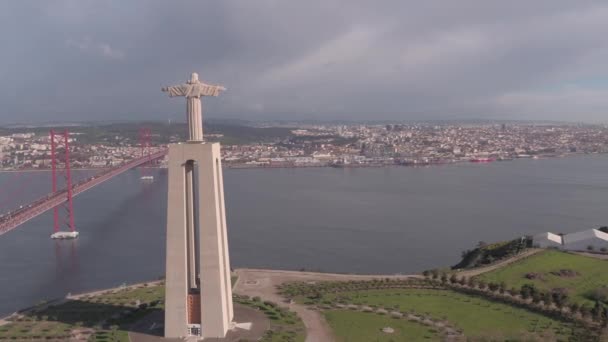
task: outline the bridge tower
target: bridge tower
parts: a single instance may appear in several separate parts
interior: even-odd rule
[[[146,127],[142,127],[139,131],[139,143],[141,150],[141,158],[148,157],[146,158],[150,159],[151,152],[151,130]],[[139,167],[140,173],[140,179],[143,181],[153,181],[154,177],[152,176],[149,168],[152,164],[150,160],[149,162],[143,164]]]
[[[67,129],[59,133],[51,129],[50,133],[51,153],[52,177],[52,194],[58,194],[58,166],[63,166],[60,168],[65,185],[65,190],[59,190],[64,191],[67,200],[59,206],[54,207],[53,211],[54,217],[54,231],[50,238],[57,239],[70,239],[77,238],[79,234],[75,229],[74,220],[73,204],[72,197],[73,193],[70,160],[69,133]],[[67,226],[68,230],[64,231],[59,230],[61,226]],[[60,217],[60,208],[63,208],[63,217]],[[64,153],[58,153],[60,149]]]

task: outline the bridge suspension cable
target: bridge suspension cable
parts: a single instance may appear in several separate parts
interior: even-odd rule
[[[69,187],[54,191],[32,202],[17,209],[0,216],[0,236],[14,229],[33,218],[68,201],[68,196],[67,192],[71,192],[71,197],[74,197],[128,170],[161,158],[166,155],[168,150],[164,149],[129,161],[72,185]]]

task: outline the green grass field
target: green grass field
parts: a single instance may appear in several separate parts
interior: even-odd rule
[[[306,335],[306,329],[302,321],[296,313],[280,307],[273,303],[250,298],[246,296],[237,296],[234,297],[234,302],[255,308],[263,312],[270,321],[269,329],[260,341],[263,342],[304,342]]]
[[[72,332],[76,329],[87,328],[92,329],[96,332],[90,337],[90,341],[129,341],[127,329],[129,325],[155,310],[162,310],[162,302],[164,295],[164,286],[145,286],[147,287],[110,291],[94,296],[85,296],[77,300],[72,300],[38,309],[25,315],[17,320],[0,327],[0,341],[20,339],[30,341],[57,340],[69,340]],[[120,318],[115,319],[111,317],[121,314]],[[106,327],[100,326],[105,321]],[[139,304],[145,306],[137,308]],[[130,310],[127,315],[126,310]]]
[[[370,290],[324,295],[322,301],[334,301],[341,297],[343,301],[354,304],[393,308],[397,310],[427,315],[437,320],[445,319],[457,328],[462,330],[465,336],[469,338],[486,338],[502,340],[507,339],[524,339],[530,337],[542,338],[557,341],[565,341],[574,334],[581,331],[575,329],[573,324],[558,321],[548,317],[504,304],[492,302],[481,298],[466,295],[446,290],[418,289],[388,289],[386,290]],[[345,323],[333,323],[342,330]],[[365,324],[361,322],[356,324]]]
[[[386,316],[373,313],[367,313],[343,310],[331,310],[324,312],[324,316],[332,329],[338,342],[363,342],[376,341],[380,342],[399,341],[436,341],[440,339],[439,334],[433,328],[425,326],[419,323],[410,322],[405,319],[397,319]],[[394,333],[389,334],[381,331],[385,327],[390,327],[394,329]]]
[[[581,304],[593,305],[592,295],[593,291],[608,284],[608,261],[552,250],[546,250],[506,266],[497,270],[486,273],[477,277],[480,280],[498,283],[505,282],[509,288],[514,287],[518,289],[525,284],[533,284],[538,288],[545,291],[557,288],[564,288],[568,290],[569,301]],[[551,272],[558,271],[563,269],[572,270],[579,273],[575,276],[562,276],[551,274]],[[536,273],[541,276],[534,279],[527,279],[525,274]]]

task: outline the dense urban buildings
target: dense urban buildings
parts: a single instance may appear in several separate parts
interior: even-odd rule
[[[412,125],[400,124],[378,125],[359,124],[355,125],[311,124],[284,127],[272,136],[261,135],[243,139],[239,136],[227,137],[221,131],[208,134],[207,139],[223,142],[222,157],[227,167],[300,167],[323,166],[349,167],[391,165],[422,165],[470,161],[486,162],[525,158],[554,157],[584,153],[602,153],[608,151],[608,130],[605,126],[591,125],[492,124],[444,124],[440,125],[424,124]],[[165,148],[166,142],[179,140],[173,136],[161,137],[163,132],[153,132],[156,138],[149,149],[142,150],[141,144],[137,139],[112,132],[103,133],[104,126],[99,126],[94,140],[89,131],[76,127],[71,129],[73,167],[94,168],[112,167],[140,155]],[[50,167],[50,146],[49,137],[39,130],[35,133],[21,130],[0,137],[0,159],[4,170]],[[267,128],[256,127],[261,133]]]

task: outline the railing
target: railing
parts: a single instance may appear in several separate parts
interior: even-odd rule
[[[8,232],[35,217],[59,205],[67,200],[66,193],[68,189],[63,189],[38,199],[27,205],[3,215],[0,219],[0,235]],[[127,162],[115,168],[108,170],[76,184],[72,186],[73,197],[100,184],[128,170],[146,163],[150,161],[158,159],[166,155],[167,150],[163,150],[158,152]]]

